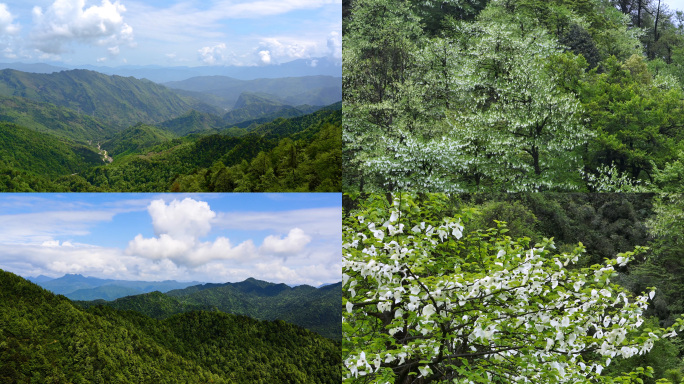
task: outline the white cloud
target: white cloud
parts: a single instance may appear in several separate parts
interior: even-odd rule
[[[342,41],[341,37],[339,33],[333,30],[328,36],[327,44],[328,50],[328,54],[332,57],[338,59],[342,59]]]
[[[212,242],[200,242],[200,238],[207,235],[211,229],[211,223],[216,215],[206,202],[186,197],[183,201],[174,200],[167,205],[163,200],[156,200],[151,202],[148,209],[157,238],[145,238],[140,234],[130,241],[125,253],[153,260],[170,260],[178,265],[196,267],[213,260],[232,260],[239,261],[256,257],[256,248],[250,239],[234,247],[228,238],[220,237]]]
[[[260,42],[256,50],[260,64],[276,64],[293,60],[314,57],[320,55],[321,51],[318,43],[314,41],[277,38],[263,38]]]
[[[191,198],[186,198],[182,201],[174,200],[167,205],[163,200],[155,200],[150,203],[148,211],[152,219],[152,224],[157,235],[167,234],[174,238],[185,239],[189,238],[194,239],[205,235],[211,230],[211,220],[215,218],[216,213],[212,211],[208,204],[202,201],[197,201]]]
[[[6,4],[0,2],[0,33],[5,34],[15,34],[19,32],[20,28],[18,24],[13,23],[15,17],[11,13],[8,8]]]
[[[0,215],[0,241],[16,243],[40,243],[51,240],[60,236],[72,236],[87,235],[90,231],[90,227],[97,223],[110,221],[116,212],[101,210],[90,210],[88,211],[59,211],[6,215]]]
[[[317,208],[272,212],[225,212],[219,213],[214,221],[215,225],[221,228],[243,230],[271,230],[280,232],[284,228],[300,228],[306,233],[317,237],[321,236],[339,241],[341,251],[342,215],[342,211],[340,207],[331,207],[329,208]]]
[[[72,42],[79,42],[89,44],[104,45],[133,44],[133,28],[124,22],[122,14],[127,10],[118,0],[113,3],[109,0],[102,0],[100,7],[95,5],[85,8],[85,0],[56,0],[45,11],[40,7],[34,7],[33,14],[35,26],[32,35],[33,42],[37,49],[43,52],[53,54],[63,53],[66,45]]]
[[[267,65],[271,63],[271,56],[269,51],[265,50],[264,51],[260,51],[258,52],[260,59],[261,63]]]
[[[189,251],[194,244],[192,241],[186,241],[175,239],[167,234],[163,234],[156,238],[145,238],[139,234],[133,240],[129,242],[129,246],[126,253],[133,255],[140,255],[146,258],[155,260],[166,259],[170,259],[174,260],[180,258]]]
[[[204,47],[198,50],[200,56],[200,60],[204,63],[208,65],[215,65],[224,63],[225,60],[224,55],[224,51],[226,50],[226,46],[223,42],[217,45]]]
[[[270,235],[265,238],[261,247],[260,250],[265,253],[288,254],[294,254],[302,251],[305,246],[311,241],[311,237],[307,235],[304,231],[299,228],[292,228],[284,239],[277,236]]]

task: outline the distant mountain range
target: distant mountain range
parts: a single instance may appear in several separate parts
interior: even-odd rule
[[[330,338],[339,339],[341,334],[341,305],[342,299],[341,282],[317,288],[306,285],[300,285],[293,288],[285,284],[276,284],[250,278],[242,282],[236,283],[193,285],[183,289],[172,290],[164,294],[157,292],[124,297],[111,301],[98,300],[77,303],[86,308],[96,305],[106,305],[121,310],[132,310],[157,319],[164,319],[176,314],[196,310],[218,311],[235,314],[243,315],[262,320],[274,320],[279,319],[313,331]]]
[[[294,106],[303,104],[324,106],[331,104],[342,100],[342,77],[322,76],[288,77],[275,79],[263,78],[246,81],[224,76],[205,76],[191,78],[181,81],[163,83],[170,88],[183,91],[179,94],[194,97],[205,103],[226,109],[236,109],[241,107],[240,99],[245,92],[252,94],[259,94],[279,104]]]
[[[56,63],[47,64],[39,63],[0,63],[0,69],[13,69],[21,71],[39,73],[50,73],[73,69],[87,69],[110,75],[115,75],[127,77],[143,78],[160,83],[183,80],[199,76],[227,76],[243,80],[248,80],[260,78],[273,78],[311,76],[319,75],[341,77],[342,73],[341,62],[324,58],[315,58],[311,59],[300,59],[278,65],[262,66],[207,66],[189,67],[177,66],[173,67],[153,66],[128,66],[112,67],[87,65],[69,67]]]
[[[152,282],[148,281],[131,281],[107,279],[103,279],[92,277],[88,277],[78,274],[67,274],[59,278],[51,279],[45,276],[39,276],[35,278],[28,277],[27,279],[56,294],[62,294],[72,300],[94,300],[98,299],[113,300],[120,297],[157,291],[165,292],[199,284],[199,282],[179,282],[172,280]]]

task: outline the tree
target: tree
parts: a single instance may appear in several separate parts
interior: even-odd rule
[[[402,115],[401,101],[405,95],[402,87],[413,68],[413,53],[421,37],[420,22],[410,2],[400,2],[385,0],[354,1],[350,18],[345,27],[343,73],[343,140],[344,146],[343,161],[345,165],[345,183],[363,191],[366,184],[372,186],[384,183],[386,173],[369,170],[365,162],[390,149],[382,143],[385,138],[401,136],[401,132],[396,129],[397,121]]]
[[[626,382],[642,374],[649,375],[652,370],[641,368],[614,379],[600,375],[613,359],[627,358],[649,352],[656,340],[677,335],[674,328],[641,329],[644,319],[642,315],[655,293],[654,288],[636,298],[610,281],[616,276],[615,268],[625,266],[639,250],[619,254],[603,264],[580,269],[573,267],[584,250],[581,244],[569,253],[555,253],[553,240],[545,239],[534,246],[525,238],[515,240],[507,236],[505,224],[493,229],[464,234],[463,228],[470,215],[467,211],[455,216],[444,216],[447,198],[442,195],[395,194],[390,196],[372,195],[360,202],[357,210],[346,215],[343,228],[343,334],[344,383],[428,383],[448,380],[455,383],[523,383]],[[684,326],[684,319],[677,319],[674,325],[681,330]]]

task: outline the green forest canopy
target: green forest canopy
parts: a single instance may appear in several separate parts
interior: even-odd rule
[[[668,9],[662,0],[588,0],[576,1],[504,0],[426,1],[352,0],[345,2],[343,82],[345,191],[418,190],[440,192],[498,191],[578,191],[677,190],[684,179],[682,124],[684,120],[684,33],[681,14]]]
[[[158,320],[130,311],[120,311],[101,305],[83,311],[64,297],[55,295],[11,273],[0,270],[0,377],[0,381],[6,383],[129,383],[133,382],[182,383],[338,383],[341,372],[340,343],[282,321],[258,321],[247,317],[215,312],[197,311],[176,315],[164,320]]]

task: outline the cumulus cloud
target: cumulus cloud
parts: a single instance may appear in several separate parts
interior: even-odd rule
[[[342,41],[341,37],[339,33],[334,31],[328,35],[327,46],[328,50],[328,54],[332,57],[338,59],[342,59]]]
[[[289,40],[274,38],[263,38],[256,49],[256,53],[260,64],[276,64],[297,59],[310,58],[320,53],[319,44],[314,41],[300,40]]]
[[[233,260],[237,261],[248,260],[257,254],[256,248],[250,239],[234,247],[227,237],[219,237],[212,242],[201,242],[200,239],[208,234],[211,229],[212,221],[216,215],[206,202],[186,198],[182,201],[174,200],[167,205],[163,200],[152,201],[148,207],[156,237],[152,238],[145,238],[140,234],[130,241],[126,253],[130,255],[135,255],[153,260],[170,260],[179,265],[191,267],[196,267],[213,260]]]
[[[148,210],[151,217],[154,230],[156,235],[167,234],[175,238],[197,238],[205,235],[211,230],[211,221],[217,214],[211,210],[207,202],[197,201],[191,198],[186,198],[182,201],[174,200],[167,205],[163,200],[155,200],[150,203]]]
[[[198,50],[200,56],[200,60],[204,63],[208,65],[213,65],[222,64],[225,60],[224,53],[226,49],[225,43],[221,43],[213,46],[207,46],[202,48]]]
[[[167,204],[162,200],[152,201],[148,208],[152,221],[156,237],[146,238],[139,234],[130,241],[125,253],[153,260],[170,260],[179,265],[194,268],[215,260],[228,260],[235,264],[251,264],[272,255],[286,257],[299,254],[313,239],[300,228],[292,228],[286,236],[268,235],[258,249],[250,239],[235,246],[227,237],[219,237],[210,242],[202,242],[201,238],[209,233],[216,215],[206,202],[186,198],[181,201],[175,200]]]
[[[270,235],[265,238],[261,247],[260,248],[261,251],[266,253],[287,254],[294,254],[302,251],[305,246],[311,241],[311,237],[305,234],[304,231],[299,228],[295,228],[290,230],[288,234],[285,238],[281,238],[278,236]]]
[[[6,4],[0,2],[0,33],[5,34],[16,34],[20,29],[19,25],[13,23],[15,17],[11,13],[8,8]]]
[[[269,51],[265,50],[263,51],[259,51],[258,53],[260,58],[260,62],[263,64],[267,65],[271,63],[271,56]]]
[[[38,6],[33,8],[33,15],[35,26],[32,36],[35,47],[42,52],[53,54],[65,53],[65,46],[72,42],[79,42],[89,44],[117,46],[123,44],[133,44],[133,28],[124,22],[122,14],[127,10],[118,0],[113,3],[109,0],[102,0],[101,5],[94,5],[86,8],[85,0],[57,0],[45,10]]]

